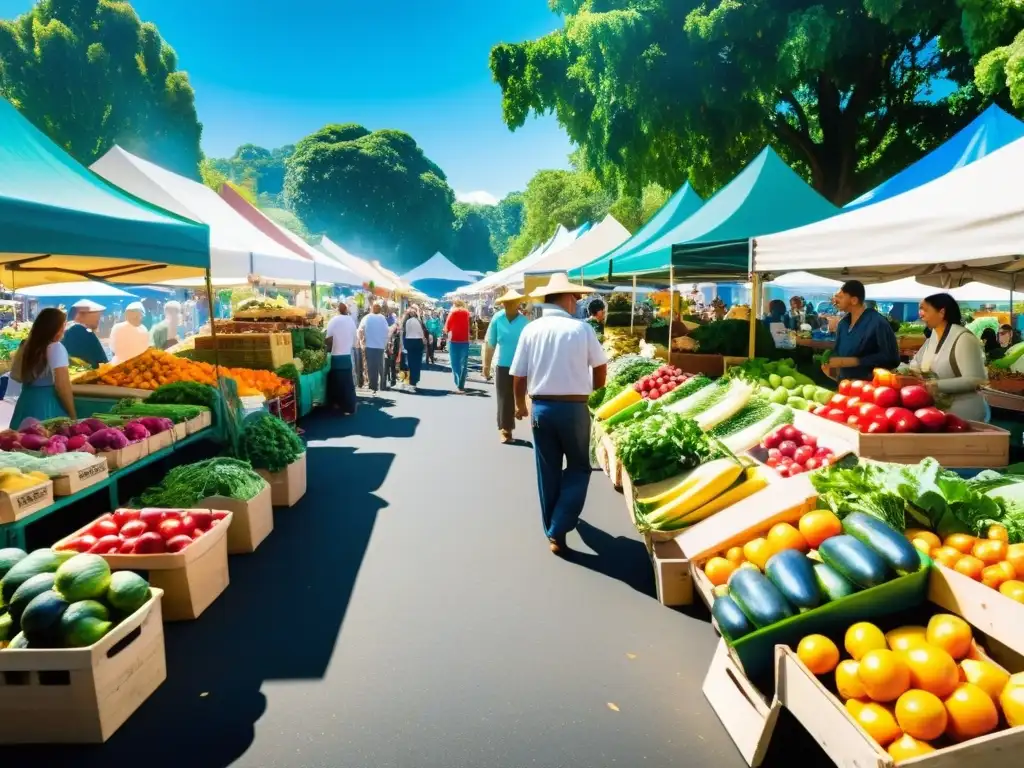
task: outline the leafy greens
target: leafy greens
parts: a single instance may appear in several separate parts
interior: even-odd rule
[[[632,423],[615,434],[615,440],[618,456],[635,485],[643,485],[661,481],[694,467],[709,459],[714,451],[714,446],[711,440],[694,421],[670,412],[659,412]]]

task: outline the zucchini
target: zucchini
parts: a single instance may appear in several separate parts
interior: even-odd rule
[[[819,588],[826,601],[832,602],[855,593],[858,589],[829,565],[819,562],[813,564],[813,572]]]
[[[892,572],[881,556],[857,539],[846,534],[829,537],[819,545],[818,552],[823,562],[830,566],[846,579],[859,587],[866,589],[883,584],[891,578]]]
[[[628,406],[638,402],[642,399],[641,394],[631,385],[607,402],[602,405],[596,410],[595,415],[599,420],[606,420]]]
[[[736,640],[754,631],[754,627],[747,618],[743,611],[729,595],[723,595],[716,598],[712,606],[712,614],[717,623],[722,634],[729,640]]]
[[[822,601],[822,595],[815,577],[812,563],[804,554],[797,550],[782,550],[768,559],[765,569],[765,575],[779,590],[790,603],[799,609],[809,609],[817,607]]]
[[[740,380],[733,380],[725,397],[717,403],[704,409],[693,418],[702,430],[709,430],[731,418],[741,411],[751,399],[754,389],[747,383]]]
[[[669,530],[679,527],[688,515],[714,499],[729,488],[742,473],[743,467],[732,459],[720,459],[706,463],[695,469],[674,488],[666,494],[650,499],[640,499],[642,511],[655,502],[661,503],[645,520],[651,528]]]
[[[843,531],[869,547],[896,571],[904,573],[916,572],[920,567],[921,562],[917,550],[907,538],[879,519],[861,512],[854,512],[847,515],[842,522]]]
[[[626,407],[609,417],[604,423],[607,428],[613,428],[617,425],[624,424],[634,419],[637,415],[649,410],[651,401],[642,399]]]
[[[731,597],[754,626],[759,629],[795,615],[795,611],[775,585],[768,578],[758,571],[751,569],[738,569],[730,575],[728,582]]]

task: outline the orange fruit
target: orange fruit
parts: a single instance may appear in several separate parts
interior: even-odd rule
[[[839,662],[840,655],[837,647],[833,641],[819,633],[803,637],[798,645],[797,656],[814,675],[819,676],[827,674],[833,671]]]
[[[1009,544],[1005,560],[1013,566],[1017,575],[1024,578],[1024,543],[1018,544]]]
[[[993,565],[1003,561],[1006,557],[1008,550],[1008,544],[1000,540],[979,540],[973,548],[972,554],[987,565]]]
[[[745,558],[743,552],[743,548],[739,546],[736,546],[729,549],[726,553],[725,558],[731,562],[738,565],[745,561]]]
[[[845,701],[844,705],[847,711],[855,718],[861,709],[868,703],[864,700],[851,698]]]
[[[963,741],[992,732],[998,725],[999,714],[993,701],[986,692],[979,687],[970,683],[963,683],[944,701],[948,716],[947,734],[955,741]]]
[[[743,547],[743,552],[747,560],[755,565],[761,570],[763,570],[767,561],[774,553],[771,546],[765,538],[756,538],[746,543]]]
[[[942,541],[937,535],[930,531],[920,530],[916,529],[905,533],[906,537],[912,542],[919,540],[924,541],[928,546],[927,552],[934,548],[942,546]]]
[[[778,523],[771,528],[766,539],[774,552],[780,552],[784,550],[793,549],[803,552],[807,552],[810,548],[807,541],[798,529],[788,523]]]
[[[944,545],[957,550],[963,554],[971,554],[973,548],[976,542],[976,538],[967,534],[952,534],[945,539]]]
[[[999,591],[1004,595],[1017,602],[1024,603],[1024,581],[1013,579],[1003,582],[999,587]]]
[[[980,581],[982,577],[982,572],[985,567],[984,562],[977,558],[971,555],[965,555],[956,562],[953,569],[973,580]]]
[[[964,555],[957,549],[948,546],[944,546],[934,549],[929,553],[932,560],[949,568],[954,568],[956,564]]]
[[[963,682],[967,682],[976,685],[988,694],[993,700],[997,699],[1006,686],[1010,679],[1009,673],[987,660],[963,659],[960,665],[960,676]]]
[[[880,704],[871,702],[865,703],[852,713],[854,718],[877,743],[884,747],[900,737],[901,731],[892,712]]]
[[[994,524],[989,526],[986,532],[986,538],[992,540],[998,540],[1009,544],[1009,536],[1008,531],[1002,524]]]
[[[845,700],[866,698],[867,694],[858,676],[859,662],[851,659],[840,661],[836,668],[835,673],[836,688],[841,698]]]
[[[950,653],[931,645],[923,644],[908,649],[903,655],[910,672],[911,686],[939,697],[943,698],[951,694],[960,682],[960,672]],[[918,736],[925,739],[934,737]]]
[[[831,537],[842,533],[842,525],[838,517],[829,510],[816,510],[805,513],[801,518],[798,524],[799,531],[810,548],[816,548],[825,540]]]
[[[1024,725],[1024,673],[1016,673],[1010,677],[999,697],[1000,706],[1004,716],[1010,728]]]
[[[931,618],[927,626],[926,637],[929,644],[944,650],[956,660],[966,657],[971,650],[972,632],[970,625],[960,617],[949,614],[938,614]]]
[[[887,752],[897,764],[915,757],[917,757],[936,751],[932,746],[907,734],[905,734],[889,745]]]
[[[903,652],[914,646],[926,644],[926,628],[922,626],[904,626],[890,631],[884,635],[889,648],[896,652]]]
[[[1004,561],[983,568],[981,582],[992,589],[1000,589],[1002,584],[1007,581],[1013,579],[1015,573],[1008,575],[1008,571],[1012,571],[1012,566]]]
[[[924,554],[930,556],[931,551],[935,548],[926,540],[922,538],[916,538],[911,540],[911,542],[915,549]]]
[[[860,622],[851,626],[847,631],[844,638],[844,647],[848,654],[855,660],[859,661],[867,653],[872,650],[883,649],[887,647],[885,636],[877,626],[867,622]]]
[[[712,557],[707,562],[704,568],[705,574],[713,586],[719,586],[725,584],[730,576],[736,569],[738,565],[722,557]]]
[[[910,688],[910,670],[902,655],[886,649],[875,649],[867,652],[859,661],[858,676],[868,696],[875,702],[889,702],[897,699]]]
[[[945,707],[941,699],[930,692],[919,690],[909,690],[900,696],[895,707],[895,716],[898,724],[902,731],[917,739],[928,741],[940,737],[946,730],[948,717]]]

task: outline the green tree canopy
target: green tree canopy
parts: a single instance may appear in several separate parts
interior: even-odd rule
[[[199,178],[201,126],[196,115],[193,90],[185,73],[177,70],[177,56],[152,23],[142,23],[129,3],[106,0],[40,0],[33,9],[12,21],[0,21],[0,94],[12,102],[32,122],[83,164],[91,164],[115,144],[189,178]]]
[[[525,208],[523,192],[513,192],[502,198],[496,206],[482,206],[480,212],[487,219],[490,231],[491,245],[494,254],[502,254],[507,250],[510,241],[521,231],[525,221]]]
[[[564,28],[534,41],[496,46],[491,53],[491,72],[502,89],[504,121],[514,130],[532,113],[553,112],[601,178],[614,178],[633,191],[651,181],[673,190],[688,178],[703,195],[715,191],[769,142],[829,199],[841,204],[893,174],[944,139],[977,111],[978,94],[973,85],[973,61],[997,43],[1006,45],[1021,28],[1021,3],[1011,0],[599,0],[551,0],[552,10],[565,15]],[[944,96],[929,91],[940,80],[953,86]]]
[[[314,232],[322,233],[354,250],[379,258],[384,265],[401,273],[419,264],[439,250],[443,252],[450,244],[452,235],[454,194],[442,170],[427,158],[411,136],[398,130],[371,131],[356,124],[327,126],[299,141],[286,165],[285,198],[289,208]]]
[[[454,218],[451,244],[445,254],[451,261],[464,270],[485,272],[495,270],[497,263],[497,256],[492,246],[492,236],[489,217],[499,206],[479,205],[457,202],[453,206]]]
[[[211,163],[231,181],[236,184],[253,184],[262,205],[269,207],[281,207],[284,203],[283,191],[287,160],[294,152],[294,144],[272,149],[268,149],[249,143],[238,147],[230,158],[211,159]]]

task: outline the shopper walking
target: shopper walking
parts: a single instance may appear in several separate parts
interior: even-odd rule
[[[511,366],[517,419],[527,417],[527,394],[533,400],[531,417],[543,528],[553,554],[564,552],[566,534],[576,527],[585,503],[591,470],[589,447],[591,426],[587,400],[593,390],[604,386],[607,372],[607,358],[593,330],[583,321],[573,316],[577,300],[592,289],[572,284],[565,273],[555,273],[547,285],[533,291],[529,296],[544,300],[543,315],[523,329]]]
[[[488,326],[483,355],[483,373],[486,379],[491,380],[491,364],[497,347],[497,360],[495,389],[497,405],[497,422],[501,442],[506,444],[512,442],[512,434],[515,423],[515,402],[512,377],[510,370],[522,332],[528,324],[528,319],[519,312],[519,306],[525,297],[514,290],[510,290],[496,301],[504,310],[494,314]]]
[[[388,385],[385,370],[385,350],[387,345],[389,329],[387,321],[382,314],[382,308],[380,304],[374,304],[370,313],[363,318],[359,327],[359,336],[366,364],[369,388],[374,394],[381,389],[387,391]]]
[[[402,353],[405,357],[409,373],[409,386],[414,392],[420,381],[427,331],[415,307],[410,307],[403,317],[401,325],[402,329]]]
[[[468,366],[471,319],[470,314],[462,300],[456,300],[445,324],[445,330],[448,335],[450,363],[456,388],[459,393],[464,393],[466,389],[466,381],[468,373]]]
[[[357,403],[352,356],[357,334],[357,327],[345,303],[341,301],[338,306],[338,314],[329,321],[325,331],[327,347],[331,356],[328,377],[328,400],[332,409],[340,409],[345,416],[355,414]]]
[[[442,326],[438,311],[427,312],[428,315],[424,322],[428,334],[428,338],[426,344],[426,362],[431,365],[435,363],[435,356],[438,346],[439,338],[442,333]]]
[[[401,357],[401,338],[400,327],[397,323],[389,327],[388,340],[385,355],[385,361],[386,377],[388,382],[391,387],[397,387],[400,364],[404,363]]]

